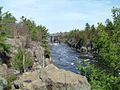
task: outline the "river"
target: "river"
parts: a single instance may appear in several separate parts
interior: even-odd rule
[[[64,44],[55,44],[57,45],[52,45],[51,48],[51,54],[53,61],[54,64],[59,68],[66,70],[71,71],[78,74],[79,72],[77,69],[77,67],[79,64],[84,66],[84,61],[85,59],[80,58],[80,53],[76,51],[76,50],[69,47],[68,45]],[[88,63],[90,61],[88,58]]]

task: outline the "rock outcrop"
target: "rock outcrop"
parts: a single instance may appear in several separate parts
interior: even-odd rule
[[[11,50],[11,55],[10,55],[12,58],[21,46],[22,48],[26,49],[27,53],[29,53],[31,57],[32,57],[34,62],[33,67],[32,69],[35,70],[39,70],[41,68],[46,66],[47,63],[48,65],[49,59],[46,63],[45,61],[44,54],[44,48],[41,47],[41,43],[40,42],[30,41],[30,43],[28,43],[25,37],[21,36],[17,37],[19,38],[10,38],[12,39],[8,38],[6,41],[6,43],[11,45],[11,49],[10,52]]]
[[[38,71],[32,72],[28,72],[23,74],[23,76],[21,76],[19,80],[15,81],[15,85],[19,85],[20,89],[27,90],[90,90],[90,86],[89,83],[88,83],[86,78],[80,75],[73,73],[69,71],[64,71],[66,70],[59,69],[55,66],[52,64],[50,65],[49,65],[45,68],[41,69],[38,73]]]

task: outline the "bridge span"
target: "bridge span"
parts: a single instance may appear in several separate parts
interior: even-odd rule
[[[60,39],[61,35],[59,34],[50,34],[49,37],[49,42],[52,43],[60,43]]]

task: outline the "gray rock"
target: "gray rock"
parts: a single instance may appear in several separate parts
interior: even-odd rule
[[[2,64],[1,66],[0,64],[0,76],[4,76],[3,77],[10,75],[13,75],[14,74],[14,70],[12,68],[8,68],[6,64]]]
[[[38,70],[43,67],[44,67],[48,64],[49,60],[45,61],[44,56],[44,50],[41,46],[40,42],[31,41],[28,43],[27,44],[26,37],[22,36],[19,36],[19,38],[9,38],[6,40],[6,44],[10,44],[12,47],[10,51],[11,51],[11,55],[9,56],[14,57],[15,53],[17,53],[17,52],[20,46],[21,47],[22,47],[26,49],[26,53],[27,51],[30,55],[32,59],[33,57],[34,65],[33,63],[33,68],[31,69],[36,70]],[[24,47],[26,46],[26,43],[28,47]]]
[[[66,70],[59,69],[55,66],[52,64],[50,65],[49,65],[45,68],[41,69],[38,73],[37,71],[33,72],[28,72],[24,74],[20,78],[17,82],[18,83],[20,83],[21,87],[21,89],[26,90],[91,90],[90,84],[88,83],[86,78],[80,75],[73,73],[69,71],[64,71]],[[30,82],[25,82],[26,80],[28,81],[32,81]]]
[[[87,53],[87,48],[83,46],[80,48],[80,52],[83,53]]]
[[[6,76],[8,71],[7,65],[6,64],[2,64],[1,66],[0,64],[0,76]]]

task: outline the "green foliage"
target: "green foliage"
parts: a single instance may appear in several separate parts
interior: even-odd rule
[[[113,10],[114,22],[114,26],[112,26],[112,28],[114,27],[113,31],[111,28],[111,25],[110,26],[108,24],[105,28],[105,26],[101,24],[99,24],[97,29],[98,31],[98,37],[96,39],[96,44],[95,42],[97,50],[95,55],[95,59],[97,60],[99,65],[103,68],[109,72],[113,73],[112,74],[112,75],[117,76],[120,69],[120,55],[119,53],[120,47],[119,43],[120,45],[120,35],[119,31],[120,31],[119,27],[120,27],[118,23],[117,25],[118,21],[120,24],[120,20],[117,18],[120,16],[120,12],[118,15],[118,12],[115,10]],[[109,27],[109,29],[111,29],[113,34],[112,35],[108,35],[112,32],[110,31],[108,33],[108,25]],[[110,22],[109,20],[108,22]]]
[[[114,30],[112,38],[111,38],[114,44],[117,49],[116,51],[117,59],[115,60],[116,64],[115,66],[117,67],[114,69],[119,70],[120,70],[120,8],[113,8],[112,12],[113,12],[114,26]]]
[[[7,33],[6,35],[5,31],[3,27],[6,25],[4,23],[3,25],[3,20],[4,18],[2,14],[2,8],[0,8],[0,52],[9,52],[10,46],[6,44],[5,43],[6,37],[7,39]],[[5,15],[6,15],[6,14],[5,13]]]
[[[77,43],[77,45],[80,45],[74,48],[79,48],[82,46],[86,46],[86,47],[92,43],[93,45],[94,43],[93,52],[92,51],[94,58],[96,61],[95,66],[88,65],[87,68],[79,67],[79,69],[82,75],[86,76],[92,87],[92,90],[120,90],[119,85],[120,87],[120,74],[119,76],[120,70],[120,9],[118,8],[113,8],[112,12],[113,14],[113,22],[108,19],[106,21],[106,25],[104,25],[101,23],[99,23],[97,29],[96,29],[93,24],[90,28],[90,25],[87,23],[84,31],[76,30],[76,29],[69,32],[67,36],[68,39],[66,40],[75,40],[71,43]],[[97,68],[95,67],[96,65],[97,67]]]
[[[113,17],[114,21],[113,23],[109,20],[107,20],[107,23],[105,27],[101,22],[98,26],[97,29],[97,35],[95,43],[96,48],[96,52],[94,56],[96,61],[97,61],[97,68],[94,66],[88,65],[87,68],[79,67],[81,74],[87,76],[88,80],[90,83],[92,87],[92,90],[120,90],[119,85],[120,87],[120,77],[118,73],[119,73],[120,67],[120,35],[120,9],[116,8],[115,10],[115,8],[111,11],[113,11]]]
[[[7,80],[8,84],[6,88],[6,90],[11,90],[11,85],[12,87],[13,83],[17,78],[17,76],[13,75],[9,75],[4,78]]]
[[[24,54],[25,56],[25,63],[24,61],[25,67],[23,68],[29,68],[33,66],[33,61],[30,55],[30,53],[26,53]]]
[[[120,87],[120,77],[116,77],[108,73],[106,73],[106,72],[99,69],[92,65],[87,64],[86,68],[81,66],[78,66],[78,69],[82,75],[86,76],[88,80],[91,85],[92,90],[120,90],[119,85]]]
[[[74,43],[78,43],[77,44],[76,48],[80,48],[82,46],[86,46],[87,48],[87,46],[95,43],[94,40],[97,36],[96,35],[97,32],[95,27],[94,26],[93,24],[90,28],[90,25],[87,23],[84,31],[81,30],[81,31],[78,29],[73,30],[68,33],[66,37],[68,41],[74,40]]]
[[[117,48],[117,54],[120,60],[120,9],[118,8],[113,8],[112,12],[113,12],[114,25],[114,29],[115,29],[113,33],[113,38],[112,39],[115,44]],[[119,62],[120,62],[120,61],[119,60]]]
[[[112,22],[112,20],[111,22],[108,18],[105,23],[106,23],[106,30],[110,37],[112,35],[114,30],[114,26]]]
[[[0,23],[2,20],[2,8],[4,8],[0,6]]]
[[[119,24],[120,18],[120,8],[113,8],[112,11],[114,23],[115,27],[119,27],[120,23]]]
[[[27,53],[26,52],[25,50],[21,49],[19,49],[17,53],[16,53],[14,58],[13,59],[12,63],[15,68],[15,69],[20,70],[20,74],[21,73],[26,69],[30,67],[32,67],[33,63],[31,56]]]
[[[41,25],[39,25],[37,26],[34,21],[30,21],[32,20],[25,18],[23,15],[21,18],[21,22],[20,23],[24,26],[28,28],[29,32],[28,34],[31,34],[31,39],[34,41],[41,41],[42,43],[43,39],[46,40],[48,39],[48,32],[47,34],[48,30],[46,29],[47,28]]]
[[[94,31],[96,30],[94,25],[92,25],[91,28],[92,32],[96,32]]]
[[[100,23],[97,29],[98,29],[98,35],[99,35],[97,39],[96,40],[96,46],[97,50],[96,55],[96,60],[100,61],[98,62],[104,64],[104,66],[106,62],[107,62],[109,61],[105,59],[107,59],[107,55],[105,54],[109,51],[107,50],[110,50],[110,43],[111,43],[109,39],[108,35],[105,31],[105,27],[101,24]]]
[[[31,19],[26,19],[23,15],[21,18],[21,22],[20,23],[24,26],[28,28],[28,32],[30,32],[27,34],[30,34],[30,37],[32,41],[37,41],[41,43],[41,46],[45,48],[45,52],[44,50],[45,53],[45,57],[46,55],[50,56],[50,51],[48,45],[48,37],[49,33],[48,35],[48,30],[45,26],[39,25],[37,26],[34,22],[34,21],[29,20]]]
[[[22,70],[23,68],[23,63],[24,51],[22,51],[21,48],[15,56],[13,60],[13,66],[16,68],[14,69]]]
[[[0,90],[4,90],[7,86],[8,84],[7,80],[1,77],[0,78]]]
[[[90,30],[90,26],[87,22],[86,25],[85,29],[86,31]]]
[[[2,25],[3,23],[2,27],[3,31],[6,35],[8,37],[12,36],[11,35],[12,32],[13,34],[13,26],[15,25],[16,19],[11,13],[7,12],[5,12],[2,17]]]
[[[0,34],[0,52],[7,52],[8,54],[10,47],[8,44],[5,44],[6,36],[4,34]]]
[[[16,22],[16,18],[10,13],[8,12],[6,12],[3,14],[3,18],[2,23],[6,25],[7,24],[11,24]]]

